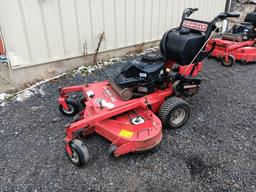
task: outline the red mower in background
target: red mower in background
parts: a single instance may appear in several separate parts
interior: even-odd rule
[[[254,12],[247,14],[243,23],[237,24],[230,30],[224,33],[221,38],[214,38],[209,41],[206,47],[206,50],[210,50],[213,44],[215,44],[215,48],[211,54],[211,57],[213,57],[220,61],[221,61],[222,65],[227,67],[231,67],[236,61],[240,61],[241,64],[246,64],[252,62],[256,62],[256,7]]]
[[[60,96],[58,100],[60,111],[65,115],[74,116],[72,123],[66,126],[65,148],[71,162],[77,166],[81,166],[87,163],[89,158],[89,154],[87,148],[81,139],[95,132],[110,141],[109,154],[113,155],[117,157],[132,152],[136,152],[148,150],[154,147],[160,143],[162,138],[162,126],[169,128],[178,128],[188,121],[190,113],[189,104],[183,99],[197,93],[201,80],[196,77],[202,66],[202,59],[208,56],[209,52],[212,51],[214,47],[208,52],[203,51],[212,31],[216,28],[215,23],[229,17],[238,17],[238,14],[225,13],[221,13],[210,22],[195,20],[187,18],[197,9],[187,8],[183,13],[182,20],[180,26],[165,33],[161,41],[160,47],[163,57],[155,59],[150,59],[145,57],[140,61],[129,61],[122,66],[121,70],[109,70],[105,72],[109,80],[89,84],[62,88],[59,89]]]

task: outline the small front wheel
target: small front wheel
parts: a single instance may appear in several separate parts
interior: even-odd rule
[[[223,57],[222,62],[221,64],[226,67],[230,67],[235,63],[235,59],[233,55],[228,55],[228,61],[226,61],[225,57]]]
[[[89,158],[89,153],[87,148],[82,141],[78,139],[74,139],[70,144],[71,152],[72,150],[72,155],[70,155],[67,153],[69,160],[75,165],[79,167],[83,166],[88,162]]]
[[[185,124],[187,121],[189,117],[190,113],[190,108],[188,103],[184,100],[180,98],[176,97],[172,97],[168,99],[161,105],[159,112],[159,116],[165,128],[178,128]]]
[[[115,145],[110,145],[109,149],[108,150],[108,155],[110,156],[114,156],[114,153],[117,148],[117,146]]]
[[[78,112],[79,114],[79,106],[76,100],[71,98],[67,98],[66,101],[66,103],[68,107],[68,109],[66,109],[61,105],[59,105],[59,109],[62,114],[66,116],[75,116]]]

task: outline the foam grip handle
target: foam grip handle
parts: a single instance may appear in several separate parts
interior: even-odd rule
[[[239,17],[241,15],[238,13],[233,13],[235,12],[231,13],[226,13],[226,17]]]

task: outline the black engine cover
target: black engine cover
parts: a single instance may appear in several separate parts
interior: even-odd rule
[[[183,33],[182,34],[180,30],[174,30],[166,32],[166,33],[163,37],[160,44],[160,49],[163,56],[167,59],[173,60],[174,61],[181,65],[185,65],[190,64],[193,59],[199,51],[203,45],[205,41],[205,35],[204,35],[199,32],[191,31],[186,32],[188,33]]]
[[[158,79],[161,71],[163,70],[163,63],[153,64],[147,64],[139,62],[135,60],[128,62],[123,66],[121,70],[121,74],[125,76],[127,78],[131,78],[149,80]]]

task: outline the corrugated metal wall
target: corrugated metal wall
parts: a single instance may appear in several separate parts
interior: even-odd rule
[[[83,55],[86,48],[88,54],[93,53],[97,46],[101,32],[105,30],[105,39],[100,50],[102,51],[120,48],[144,42],[154,41],[160,39],[163,33],[168,29],[178,25],[183,10],[187,7],[198,7],[199,11],[194,16],[201,19],[208,20],[214,17],[217,13],[224,10],[225,0],[0,0],[0,24],[4,39],[8,55],[10,59],[12,67],[16,68],[29,66]]]

